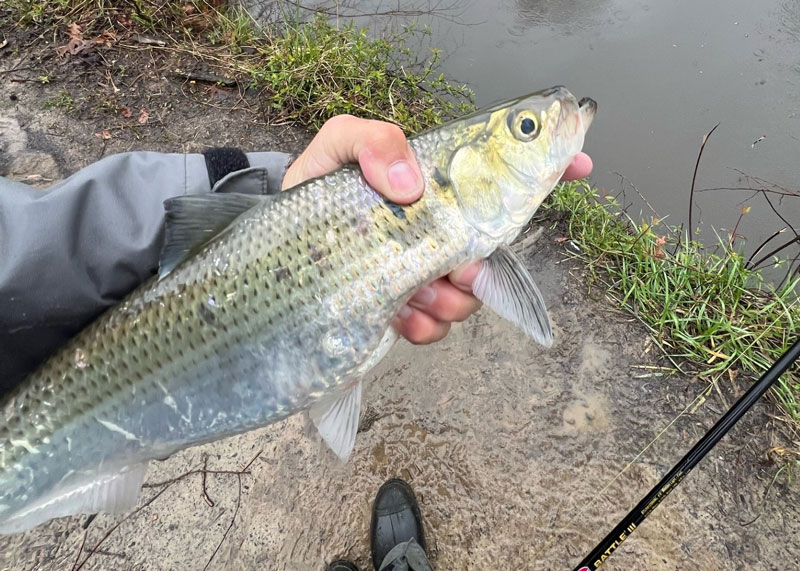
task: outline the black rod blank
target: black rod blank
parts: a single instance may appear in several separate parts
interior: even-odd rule
[[[737,422],[766,392],[795,361],[800,355],[800,339],[797,340],[695,445],[673,468],[599,544],[575,567],[575,571],[596,571],[620,545],[666,497]]]

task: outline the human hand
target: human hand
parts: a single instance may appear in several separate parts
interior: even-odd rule
[[[370,186],[390,200],[399,204],[410,204],[422,196],[424,181],[414,155],[401,129],[393,124],[345,115],[339,115],[327,121],[304,151],[293,163],[285,174],[282,187],[289,188],[311,178],[329,173],[347,164],[357,162]],[[472,294],[472,284],[480,267],[480,262],[460,269],[421,288],[398,313],[392,323],[399,333],[411,342],[417,344],[431,343],[446,337],[452,322],[465,320],[482,305]],[[563,176],[563,180],[583,178],[591,172],[592,162],[588,155],[579,153]]]

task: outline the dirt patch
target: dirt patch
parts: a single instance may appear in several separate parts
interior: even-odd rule
[[[368,379],[365,396],[371,422],[363,423],[352,459],[346,465],[334,460],[302,415],[252,433],[187,451],[151,466],[147,480],[152,485],[206,464],[210,470],[238,470],[256,457],[247,475],[207,475],[204,495],[199,473],[170,485],[158,498],[115,529],[82,569],[203,569],[213,554],[212,569],[322,570],[327,561],[346,555],[368,570],[368,534],[371,500],[383,480],[397,476],[408,478],[419,494],[436,569],[570,569],[712,424],[743,387],[727,384],[694,414],[683,416],[617,480],[614,476],[704,388],[688,377],[640,378],[640,366],[660,364],[643,328],[605,302],[586,296],[581,265],[565,257],[561,228],[552,219],[525,257],[547,301],[554,325],[555,345],[548,351],[521,337],[519,331],[484,311],[457,327],[443,343],[423,348],[401,343]],[[160,51],[114,52],[113,62],[86,58],[57,59],[52,48],[19,35],[0,52],[0,168],[4,174],[43,185],[107,154],[132,150],[189,152],[224,143],[250,150],[300,150],[309,138],[307,131],[286,126],[267,126],[254,92],[186,82],[165,74],[169,55]],[[768,406],[761,402],[610,560],[607,569],[646,570],[786,569],[800,567],[800,510],[795,500],[799,485],[771,481],[778,467],[763,454],[779,436]],[[85,517],[61,519],[22,535],[0,539],[0,569],[69,569],[123,517],[99,516],[84,530]],[[145,488],[140,506],[164,488]],[[143,108],[149,120],[137,121]]]

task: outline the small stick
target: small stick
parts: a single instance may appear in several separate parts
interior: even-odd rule
[[[158,492],[143,505],[111,527],[106,533],[90,551],[80,564],[81,565],[73,566],[72,571],[79,571],[86,563],[89,559],[110,536],[110,535],[126,521],[150,505],[173,484],[168,484],[163,489]],[[84,549],[82,544],[80,553]]]
[[[207,476],[207,471],[208,455],[204,455],[204,464],[202,474],[202,489],[201,494],[204,500],[209,507],[214,507],[215,503],[209,496],[207,492],[206,482]]]
[[[795,236],[795,237],[778,247],[768,253],[761,258],[757,261],[752,263],[749,269],[755,269],[762,263],[769,258],[774,255],[791,245],[795,243],[800,242],[800,236]]]
[[[713,132],[719,127],[720,123],[717,123],[710,131],[703,136],[700,148],[698,154],[692,180],[690,192],[690,200],[688,218],[688,231],[690,238],[693,230],[692,219],[692,212],[694,204],[694,198],[696,178],[701,158],[708,139]]]
[[[241,502],[241,478],[242,474],[247,473],[250,467],[261,454],[263,450],[260,450],[241,471],[237,473],[238,490],[237,501],[233,516],[230,521],[229,525],[203,569],[203,571],[206,571],[223,544],[233,526],[239,510]]]

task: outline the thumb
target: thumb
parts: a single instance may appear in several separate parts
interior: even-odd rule
[[[413,152],[407,143],[404,133],[399,127],[382,121],[368,120],[346,115],[340,115],[327,121],[306,149],[291,166],[284,179],[284,189],[310,178],[326,174],[347,164],[358,163],[369,185],[390,200],[403,204],[411,203],[421,196],[424,184],[420,170]]]

